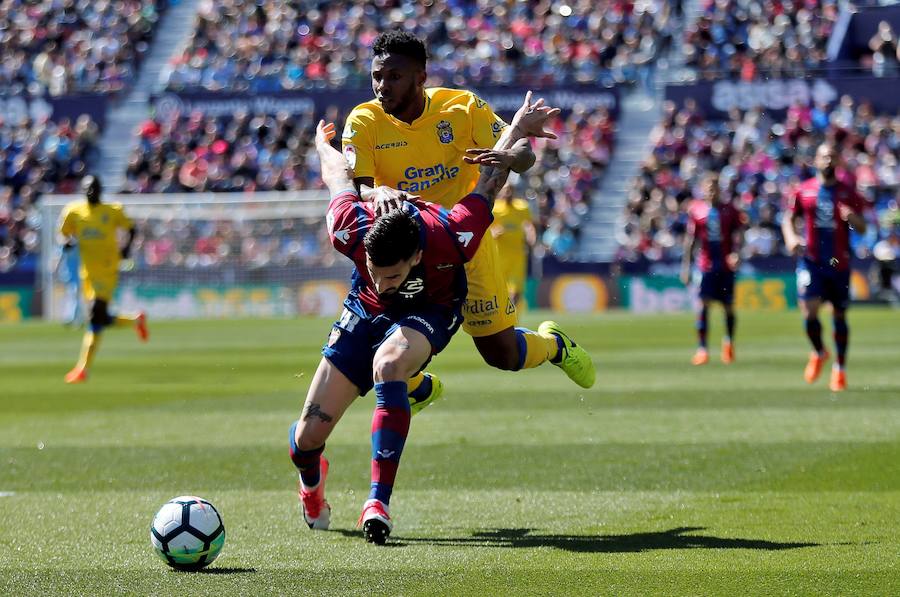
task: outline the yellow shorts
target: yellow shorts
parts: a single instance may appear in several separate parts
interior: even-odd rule
[[[501,267],[504,276],[506,280],[508,289],[510,293],[519,294],[523,293],[525,289],[527,270],[527,263],[524,254],[521,253],[511,258],[503,260]]]
[[[468,293],[463,309],[464,320],[463,329],[470,335],[474,337],[490,336],[517,324],[516,308],[509,297],[506,279],[502,270],[494,238],[489,233],[484,235],[474,258],[465,267],[468,286]]]
[[[98,275],[92,273],[86,275],[83,271],[81,277],[83,295],[86,302],[90,303],[95,300],[102,300],[108,303],[112,300],[117,284],[117,271],[113,271]]]

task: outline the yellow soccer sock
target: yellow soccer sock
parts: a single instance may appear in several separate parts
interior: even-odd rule
[[[82,345],[81,352],[76,367],[78,369],[88,370],[91,365],[95,354],[100,342],[100,334],[88,330],[84,335]]]
[[[410,395],[417,390],[424,380],[425,376],[424,372],[420,372],[408,379],[407,384],[407,394]]]
[[[137,314],[127,315],[121,315],[121,314],[114,317],[113,326],[133,325],[137,321],[139,316]]]
[[[520,356],[521,365],[519,369],[525,369],[537,367],[545,362],[556,358],[559,352],[559,348],[556,337],[544,336],[526,328],[516,328],[517,339],[521,350],[524,346],[525,354]]]

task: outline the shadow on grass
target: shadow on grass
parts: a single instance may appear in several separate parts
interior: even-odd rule
[[[256,568],[228,567],[215,567],[213,568],[204,568],[196,572],[201,574],[218,575],[250,574],[256,573]]]
[[[466,546],[516,548],[550,547],[567,551],[595,553],[624,553],[666,549],[748,549],[774,551],[820,546],[818,543],[800,542],[778,542],[758,539],[728,538],[686,533],[704,530],[704,527],[679,527],[667,531],[618,535],[601,535],[595,536],[581,535],[533,534],[531,529],[524,528],[512,529],[494,529],[474,532],[470,537],[421,538],[415,537],[397,537],[387,545],[399,546],[413,544],[422,544],[442,546]],[[358,532],[341,532],[346,536],[360,536]]]

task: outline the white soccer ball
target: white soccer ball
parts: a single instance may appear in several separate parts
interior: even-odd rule
[[[221,551],[225,541],[225,530],[221,516],[211,503],[201,498],[193,496],[179,496],[169,501],[161,507],[155,516],[150,529],[151,544],[159,557],[172,567],[181,570],[198,570],[215,560]]]

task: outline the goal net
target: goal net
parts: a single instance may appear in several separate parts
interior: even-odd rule
[[[113,308],[125,311],[144,310],[153,318],[211,318],[312,315],[336,316],[348,289],[352,263],[331,247],[325,226],[327,195],[323,190],[298,193],[105,195],[104,202],[121,202],[137,229],[130,260],[123,261]],[[66,203],[79,197],[56,195],[42,198],[41,283],[44,318],[63,321],[71,316],[76,294],[72,260],[63,255],[56,232],[61,211]]]

